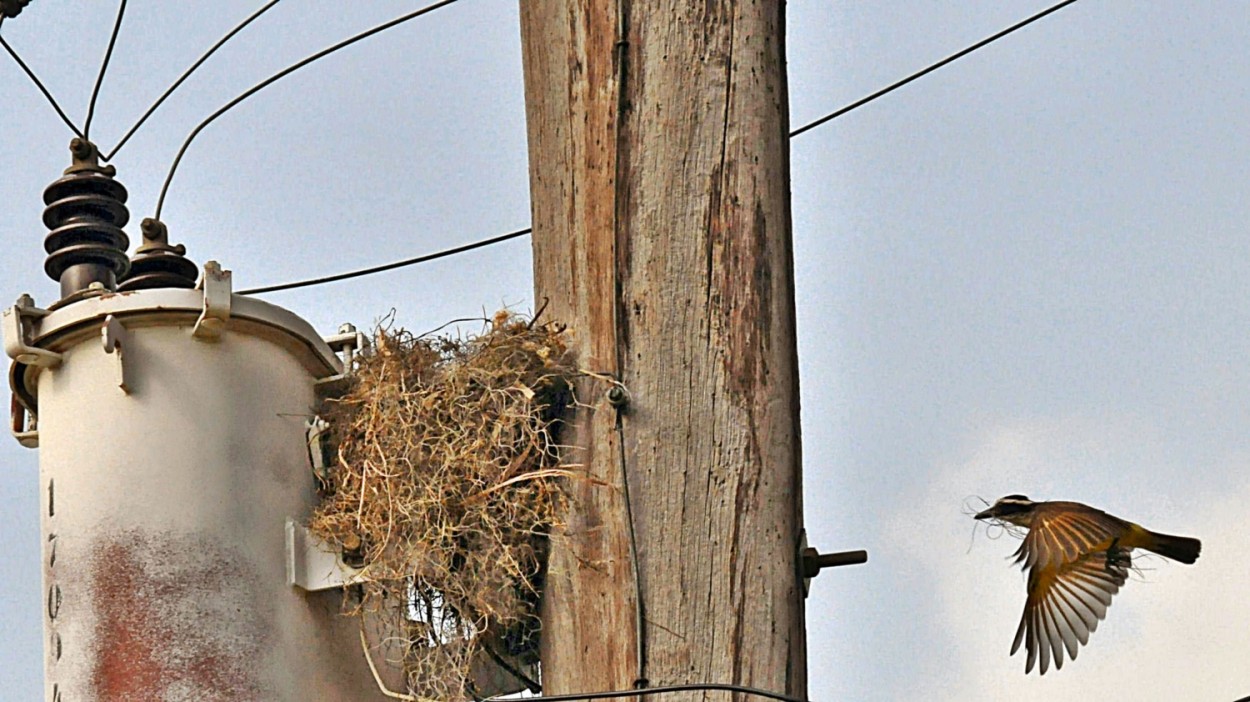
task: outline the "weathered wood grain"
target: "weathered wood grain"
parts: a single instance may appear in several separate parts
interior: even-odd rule
[[[548,300],[547,316],[569,323],[583,367],[621,379],[632,397],[617,427],[616,411],[603,399],[608,384],[589,379],[578,388],[584,408],[568,442],[584,448],[569,458],[585,465],[593,480],[576,481],[577,509],[554,546],[545,604],[543,667],[547,694],[629,687],[635,682],[634,591],[621,475],[627,470],[639,550],[646,647],[645,677],[654,685],[694,682],[734,682],[797,695],[806,695],[803,605],[796,564],[801,517],[797,360],[795,349],[783,3],[741,0],[618,2],[607,0],[521,0],[537,300]]]

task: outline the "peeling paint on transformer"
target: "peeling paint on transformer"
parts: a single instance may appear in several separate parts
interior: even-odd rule
[[[95,639],[109,645],[95,647],[99,652],[93,666],[92,683],[101,700],[260,700],[270,698],[260,686],[262,654],[266,633],[259,625],[264,616],[248,617],[256,602],[250,592],[257,584],[250,581],[240,563],[240,556],[201,537],[128,531],[97,538],[90,564],[92,608],[96,614]]]

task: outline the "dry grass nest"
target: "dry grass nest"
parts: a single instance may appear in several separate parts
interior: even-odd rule
[[[381,627],[399,646],[410,694],[442,700],[472,698],[471,663],[482,656],[536,656],[538,606],[546,557],[547,537],[564,511],[563,479],[571,474],[559,464],[557,437],[561,414],[572,401],[571,379],[575,372],[561,329],[499,312],[480,336],[465,339],[417,337],[399,329],[376,332],[372,352],[360,356],[346,393],[326,402],[322,415],[329,423],[337,463],[323,486],[323,499],[310,524],[312,531],[358,559],[364,578],[349,606],[353,615],[388,618]]]

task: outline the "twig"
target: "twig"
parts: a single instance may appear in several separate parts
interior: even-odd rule
[[[403,700],[407,702],[439,702],[436,700],[415,696],[407,694],[394,692],[387,687],[381,677],[369,651],[366,635],[362,624],[360,631],[360,638],[363,652],[376,684],[380,692],[386,696],[393,699]]]

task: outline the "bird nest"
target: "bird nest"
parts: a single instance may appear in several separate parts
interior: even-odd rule
[[[570,380],[575,371],[560,328],[499,312],[481,335],[465,339],[418,337],[397,329],[377,332],[371,353],[359,357],[346,393],[326,402],[321,415],[328,421],[337,462],[323,485],[323,499],[310,524],[311,531],[342,548],[363,570],[347,609],[381,626],[401,661],[410,695],[445,700],[475,697],[472,668],[485,654],[494,660],[536,660],[538,612],[549,534],[563,512],[566,498],[560,480],[571,474],[559,464],[556,437],[561,415],[572,400]]]

